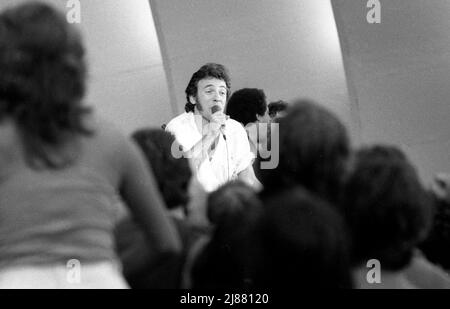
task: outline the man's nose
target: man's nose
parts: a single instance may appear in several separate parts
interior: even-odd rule
[[[214,97],[212,98],[216,101],[220,101],[220,94],[217,90],[217,92],[214,92]]]

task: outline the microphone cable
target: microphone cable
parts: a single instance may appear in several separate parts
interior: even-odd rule
[[[228,181],[232,180],[230,178],[230,171],[229,154],[228,145],[227,140],[225,134],[222,133],[225,143],[226,149],[227,165],[227,175]]]

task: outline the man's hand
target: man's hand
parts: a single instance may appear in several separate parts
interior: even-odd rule
[[[210,132],[212,136],[217,136],[220,132],[221,128],[224,126],[227,119],[227,117],[224,113],[220,112],[215,113],[211,115],[211,120],[207,125],[207,132]]]
[[[246,183],[251,186],[254,190],[258,192],[262,190],[263,188],[262,184],[259,181],[256,177],[252,165],[249,165],[246,169],[242,171],[238,174],[238,178]]]

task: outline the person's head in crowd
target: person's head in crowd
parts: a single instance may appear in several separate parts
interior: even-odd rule
[[[254,269],[252,276],[256,288],[311,288],[352,288],[350,257],[350,242],[344,221],[335,207],[299,186],[282,191],[265,200],[263,205],[265,212],[256,231],[256,239],[253,243],[261,245],[261,252],[255,254],[253,262]]]
[[[261,123],[269,124],[270,118],[267,112],[268,111],[265,93],[262,89],[250,88],[243,88],[233,93],[228,101],[226,108],[226,113],[231,118],[239,122],[246,128],[247,134],[250,144],[251,151],[256,155],[261,146],[265,146],[267,148],[268,139],[270,139],[270,125],[264,126],[258,125]]]
[[[278,101],[270,102],[268,105],[268,112],[271,119],[273,119],[276,117],[282,116],[285,115],[286,110],[288,106],[287,102],[283,101],[284,100],[280,100]]]
[[[219,106],[223,112],[225,105],[230,94],[231,83],[228,71],[222,64],[211,63],[207,63],[193,74],[185,90],[186,97],[185,112],[197,112],[208,120],[211,120],[211,116],[214,111],[211,110],[213,106]]]
[[[259,170],[257,175],[264,187],[263,194],[271,194],[289,187],[300,185],[323,198],[333,202],[338,199],[343,179],[347,166],[350,149],[349,140],[346,129],[339,119],[331,112],[312,101],[306,100],[298,100],[289,105],[286,116],[275,119],[275,123],[278,123],[278,128],[272,136],[278,136],[279,146],[279,162],[277,167],[273,169]]]
[[[189,184],[191,180],[192,173],[188,159],[183,157],[177,158],[171,154],[171,148],[176,142],[175,137],[170,133],[158,128],[142,128],[132,133],[132,139],[140,148],[146,160],[147,166],[153,175],[166,207],[171,213],[174,222],[185,250],[189,239],[182,220],[188,215],[187,206],[190,199]],[[115,239],[116,251],[122,262],[122,270],[129,285],[133,288],[175,288],[179,286],[180,274],[184,256],[183,255],[161,261],[155,261],[153,244],[149,243],[135,219],[130,216],[124,216],[118,223],[115,229]]]
[[[214,227],[212,238],[199,255],[196,260],[192,270],[193,288],[234,288],[245,287],[248,285],[249,273],[248,265],[250,256],[249,251],[252,245],[249,242],[249,235],[252,228],[254,227],[262,213],[262,206],[254,190],[242,181],[236,181],[225,184],[210,194],[208,198],[208,218]]]
[[[422,186],[415,169],[402,152],[397,147],[377,145],[360,149],[355,155],[352,170],[346,182],[342,197],[341,208],[351,231],[353,242],[353,251],[352,258],[354,267],[364,267],[369,259],[376,259],[380,261],[382,269],[393,272],[402,270],[409,264],[414,248],[425,237],[430,224],[432,212],[429,196]]]
[[[82,105],[82,99],[85,93],[86,68],[83,45],[79,33],[67,23],[65,16],[51,7],[37,2],[32,2],[4,10],[0,15],[0,121],[12,121],[19,130],[27,163],[34,168],[60,168],[72,163],[76,154],[73,148],[68,147],[77,136],[93,134],[83,123],[84,116],[91,111]]]
[[[430,193],[434,208],[434,214],[430,231],[427,237],[419,246],[420,250],[422,251],[429,261],[440,266],[448,272],[450,269],[450,191],[450,174],[440,173],[433,180]]]
[[[269,117],[267,111],[268,111],[266,99],[266,95],[262,89],[250,88],[244,88],[234,92],[228,101],[226,108],[226,114],[230,116],[233,119],[241,123],[246,127],[249,123],[264,122],[269,122]]]
[[[154,175],[163,198],[168,209],[171,209],[182,206],[185,210],[189,199],[188,192],[189,184],[192,176],[192,172],[187,157],[175,158],[171,153],[172,146],[176,141],[174,136],[170,133],[160,129],[141,129],[133,133],[132,138],[139,146],[143,152]]]

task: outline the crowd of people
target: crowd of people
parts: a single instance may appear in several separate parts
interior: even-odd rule
[[[209,62],[198,69],[187,83],[185,111],[160,128],[160,124],[138,130],[128,137],[84,104],[87,69],[81,37],[60,12],[45,4],[27,3],[2,11],[0,18],[0,288],[170,288],[174,289],[237,288],[450,288],[450,175],[440,173],[430,186],[423,185],[414,165],[398,146],[377,144],[354,147],[343,123],[331,111],[314,101],[302,99],[268,102],[263,89],[247,88],[232,91],[230,74],[224,65]],[[79,277],[73,276],[73,269],[67,267],[70,260],[79,262]]]

